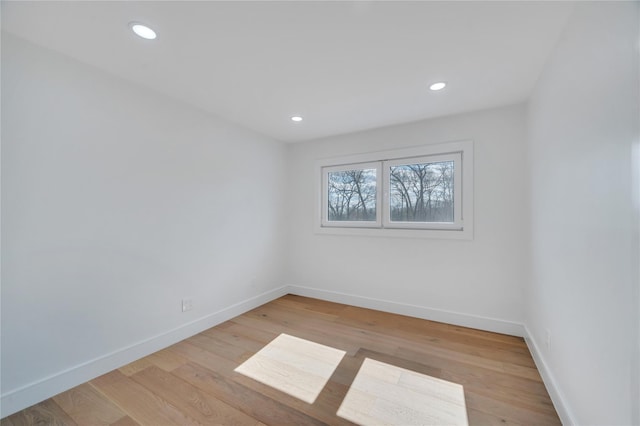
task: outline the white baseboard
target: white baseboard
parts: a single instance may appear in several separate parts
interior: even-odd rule
[[[487,317],[461,313],[421,306],[400,303],[343,293],[301,286],[290,285],[289,293],[297,295],[321,299],[333,302],[388,312],[456,325],[516,336],[524,337],[525,330],[523,324],[515,322]]]
[[[525,332],[525,341],[531,353],[537,368],[542,378],[546,388],[563,425],[567,426],[578,424],[565,399],[563,396],[551,371],[548,367],[543,355],[533,336],[525,324],[524,328]]]
[[[303,296],[425,319],[516,336],[524,337],[553,402],[564,425],[572,425],[577,424],[553,378],[534,339],[528,329],[522,324],[504,320],[400,303],[301,286],[282,286],[238,303],[168,331],[60,372],[32,383],[4,393],[0,397],[0,419],[5,417],[64,391],[164,348],[248,311],[288,293]]]
[[[288,286],[283,286],[240,302],[165,332],[73,367],[37,381],[2,394],[0,398],[0,419],[5,417],[71,388],[155,352],[239,315],[288,293]]]

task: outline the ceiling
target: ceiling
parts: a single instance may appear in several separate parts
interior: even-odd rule
[[[560,36],[573,7],[572,2],[410,2],[392,1],[324,2],[104,1],[60,2],[2,1],[2,26],[3,30],[187,103],[281,141],[300,141],[520,102],[528,98],[545,63]],[[131,20],[147,24],[159,34],[153,42],[139,38],[129,30]],[[445,80],[449,85],[439,93],[428,90],[429,83]],[[289,119],[296,114],[305,118],[298,124]]]

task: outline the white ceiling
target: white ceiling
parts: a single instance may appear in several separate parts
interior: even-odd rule
[[[278,140],[298,141],[526,101],[574,6],[569,2],[370,2],[264,2],[108,1],[60,2],[2,1],[2,26],[3,30],[196,106]],[[129,30],[131,20],[149,24],[159,35],[153,42],[140,39]],[[445,79],[450,85],[440,93],[427,90],[429,83]],[[301,114],[305,121],[293,124],[288,117]]]

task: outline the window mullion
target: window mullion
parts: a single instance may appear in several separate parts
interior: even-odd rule
[[[381,227],[384,228],[388,227],[390,216],[389,218],[390,213],[389,208],[390,184],[389,182],[390,178],[388,162],[389,161],[385,160],[381,162],[381,166],[383,171],[382,176],[382,186],[381,207],[382,219],[381,223]]]

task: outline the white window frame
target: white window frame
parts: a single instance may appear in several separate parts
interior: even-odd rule
[[[463,230],[462,211],[462,172],[461,168],[462,160],[462,152],[456,152],[454,153],[397,159],[384,161],[382,162],[383,172],[383,194],[384,200],[382,225],[384,228],[419,229],[450,230]],[[390,192],[390,168],[396,166],[405,165],[444,162],[454,161],[454,222],[408,222],[392,221],[390,216],[391,206],[389,202]]]
[[[382,196],[382,189],[380,184],[380,178],[382,171],[380,162],[369,162],[365,163],[353,163],[327,167],[322,167],[322,219],[321,223],[323,227],[372,228],[380,228],[382,223],[380,207],[380,200]],[[328,217],[328,177],[329,173],[350,170],[358,170],[361,169],[376,169],[376,217],[375,221],[330,221]]]
[[[473,141],[458,141],[393,150],[352,155],[335,158],[318,159],[315,164],[316,188],[314,230],[316,234],[379,237],[418,238],[431,238],[473,240]],[[455,158],[454,193],[454,223],[426,223],[412,222],[406,223],[390,221],[388,195],[389,175],[389,166],[395,164],[414,164],[424,162],[437,162],[438,158]],[[347,170],[360,167],[371,168],[371,164],[379,165],[380,169],[376,172],[378,181],[377,188],[376,223],[356,221],[341,222],[335,221],[328,222],[327,189],[329,171]]]

